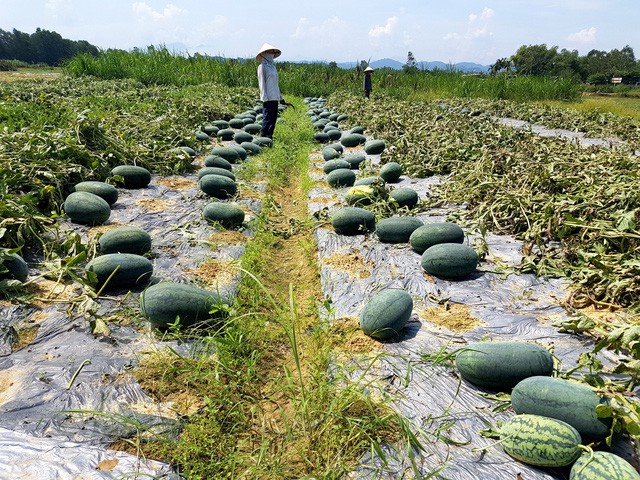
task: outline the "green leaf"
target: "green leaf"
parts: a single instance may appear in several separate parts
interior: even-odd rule
[[[598,418],[611,418],[613,415],[613,408],[608,405],[598,405],[595,410],[596,414]]]
[[[636,224],[635,220],[636,212],[632,211],[626,213],[621,216],[619,221],[616,227],[617,230],[622,231],[632,231],[636,228]]]

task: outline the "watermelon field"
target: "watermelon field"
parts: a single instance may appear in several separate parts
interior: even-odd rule
[[[402,78],[377,85],[370,101],[352,89],[347,75],[327,76],[317,90],[303,66],[283,68],[283,90],[292,107],[282,107],[273,141],[259,137],[261,106],[249,77],[255,66],[230,65],[213,70],[197,59],[188,78],[183,65],[169,65],[161,78],[153,54],[148,65],[113,57],[101,65],[80,57],[61,76],[0,83],[0,474],[3,478],[322,479],[630,479],[639,478],[640,405],[637,398],[640,355],[640,156],[640,122],[630,117],[546,105],[539,89],[535,99],[519,99],[517,90],[501,96],[452,94],[407,100]],[[567,95],[568,85],[549,87],[549,100]]]

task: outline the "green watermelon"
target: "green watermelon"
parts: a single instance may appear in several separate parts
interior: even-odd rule
[[[218,131],[217,135],[220,140],[225,141],[229,141],[233,140],[235,134],[235,130],[229,128],[227,129],[222,129]]]
[[[314,140],[319,143],[326,143],[330,141],[330,138],[328,134],[323,132],[319,132],[314,135]]]
[[[211,155],[221,157],[227,161],[232,164],[236,163],[240,160],[240,156],[239,152],[235,149],[230,147],[214,147],[211,151]]]
[[[418,193],[414,190],[410,188],[397,188],[390,191],[389,197],[397,204],[398,208],[406,207],[410,209],[414,207],[418,204],[419,200]]]
[[[352,169],[356,170],[360,168],[360,164],[365,161],[366,157],[364,155],[360,154],[352,154],[344,157],[343,158],[345,161],[349,163],[351,169]]]
[[[351,128],[349,132],[353,134],[353,133],[362,134],[360,135],[364,134],[364,128],[361,126],[355,126]]]
[[[398,217],[393,217],[385,218],[377,222],[375,232],[381,242],[392,243],[408,243],[411,233],[424,224],[419,218],[407,216],[400,216]]]
[[[236,182],[229,177],[215,174],[209,174],[211,175],[206,175],[199,180],[200,189],[207,195],[220,199],[225,199],[236,194],[237,190]]]
[[[421,264],[422,268],[428,273],[438,277],[459,279],[467,276],[475,271],[479,260],[477,254],[474,249],[466,245],[454,243],[442,243],[430,247],[422,253]]]
[[[355,181],[354,186],[361,186],[370,185],[374,183],[379,183],[383,185],[385,184],[384,180],[381,178],[377,176],[370,176],[368,177],[364,177]]]
[[[244,142],[252,142],[254,137],[252,135],[245,131],[240,131],[234,134],[234,140],[237,144],[241,144]]]
[[[82,191],[74,192],[68,195],[64,203],[64,210],[65,214],[72,222],[81,224],[92,225],[99,225],[104,223],[109,219],[111,212],[109,204],[102,198],[92,193]]]
[[[176,322],[182,327],[190,327],[200,323],[209,323],[210,320],[224,318],[228,311],[229,300],[217,292],[206,290],[194,285],[164,282],[148,287],[140,297],[140,302],[142,313],[150,322],[153,327],[164,330]]]
[[[239,145],[247,152],[248,155],[256,155],[262,153],[262,148],[258,145],[252,141],[250,142],[243,142]]]
[[[455,364],[462,378],[475,385],[492,390],[506,391],[511,389],[524,379],[535,376],[551,376],[554,367],[552,355],[544,348],[536,344],[524,342],[476,342],[470,344],[456,354]]]
[[[350,164],[345,161],[341,159],[337,159],[339,160],[331,160],[326,162],[323,166],[323,171],[328,174],[334,170],[341,169],[350,169]]]
[[[229,120],[229,127],[235,129],[242,129],[245,125],[244,120],[240,118],[233,118]]]
[[[198,172],[198,178],[199,180],[206,175],[214,174],[219,175],[225,176],[235,181],[236,179],[235,175],[230,171],[226,169],[217,167],[202,167]]]
[[[29,274],[29,269],[27,264],[23,258],[16,253],[9,253],[2,260],[2,266],[8,270],[4,273],[0,273],[0,280],[9,279],[14,279],[23,283],[27,281]]]
[[[104,290],[118,290],[131,287],[143,285],[150,281],[153,270],[153,266],[150,260],[140,255],[125,253],[113,253],[100,256],[95,258],[87,264],[86,270],[96,273],[97,279],[96,289],[106,288]]]
[[[455,243],[462,244],[464,241],[464,232],[457,224],[446,222],[427,223],[413,232],[410,238],[410,243],[413,250],[421,254],[429,248],[435,245],[443,243]]]
[[[104,254],[119,253],[129,253],[139,255],[147,254],[151,249],[152,241],[150,236],[146,231],[139,227],[135,226],[123,226],[106,231],[98,240],[100,252]]]
[[[211,202],[206,205],[203,210],[203,216],[206,220],[220,223],[225,228],[233,229],[241,226],[245,218],[245,213],[239,205],[235,203]]]
[[[230,148],[235,149],[238,154],[240,160],[246,160],[247,156],[248,156],[247,152],[241,145],[235,144],[230,146]]]
[[[323,159],[326,161],[332,160],[337,158],[340,157],[340,153],[333,148],[328,146],[323,148],[322,153]]]
[[[148,186],[151,180],[151,175],[149,171],[143,167],[130,165],[120,165],[112,169],[111,174],[114,176],[119,176],[123,178],[125,188],[130,189],[135,189],[144,188]]]
[[[402,167],[396,162],[389,162],[382,166],[380,170],[380,177],[388,183],[394,183],[398,182],[402,174]]]
[[[516,459],[531,465],[546,467],[561,467],[569,465],[579,458],[581,451],[580,445],[582,441],[579,433],[571,426],[564,422],[554,419],[540,416],[524,414],[512,417],[502,425],[499,431],[501,444],[505,452]]]
[[[267,137],[256,137],[252,142],[261,147],[272,147],[273,143],[273,140]]]
[[[372,187],[365,185],[359,186],[354,186],[350,188],[345,196],[345,201],[350,205],[359,206],[369,205],[375,201],[376,191]]]
[[[346,147],[356,147],[366,142],[366,138],[364,135],[357,133],[350,133],[341,136],[340,143]]]
[[[399,289],[386,289],[369,299],[366,304],[360,316],[360,327],[365,334],[373,338],[380,340],[385,340],[398,336],[408,321],[411,315],[413,307],[413,301],[410,295],[406,291]]]
[[[78,183],[74,187],[74,191],[78,192],[81,191],[92,193],[104,199],[109,205],[113,205],[118,199],[118,192],[117,188],[104,182],[96,181],[86,181]]]
[[[252,124],[248,124],[243,127],[246,132],[252,135],[255,135],[260,133],[262,128],[260,124],[254,123],[250,123]]]
[[[383,140],[371,140],[366,142],[364,148],[366,153],[370,155],[377,155],[382,153],[385,149],[386,145]]]
[[[332,216],[331,222],[336,233],[344,235],[356,235],[363,234],[375,228],[375,217],[373,213],[362,208],[356,207],[345,207],[335,211]]]
[[[561,420],[573,426],[585,441],[589,442],[602,440],[609,435],[612,422],[610,418],[597,418],[596,409],[599,405],[608,405],[608,400],[595,393],[593,389],[587,385],[562,379],[545,376],[533,376],[523,380],[514,387],[511,396],[512,407],[517,414],[524,413],[544,416]]]
[[[204,165],[207,167],[212,167],[223,168],[230,171],[232,170],[232,164],[228,161],[221,157],[217,155],[207,155],[204,160]]]
[[[622,458],[612,453],[601,451],[596,451],[592,453],[583,453],[577,460],[572,467],[570,473],[569,480],[640,480],[640,475],[636,469],[628,462]]]
[[[225,129],[229,128],[229,124],[226,120],[218,119],[220,120],[215,120],[212,122],[211,122],[216,128],[221,129]]]
[[[196,131],[195,134],[196,139],[200,141],[204,141],[209,142],[211,139],[209,135],[203,131]]]
[[[345,187],[349,186],[353,186],[356,176],[354,172],[350,169],[337,168],[339,169],[332,170],[327,176],[327,182],[331,186],[335,188]]]

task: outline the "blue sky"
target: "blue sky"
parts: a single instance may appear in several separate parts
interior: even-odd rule
[[[417,60],[453,62],[470,61],[487,65],[502,57],[509,57],[522,45],[544,44],[577,51],[582,55],[593,49],[609,51],[629,44],[640,59],[640,5],[637,0],[504,0],[388,1],[370,0],[359,2],[324,0],[317,2],[282,0],[203,1],[59,0],[0,0],[0,29],[33,33],[37,27],[58,32],[65,38],[88,41],[101,48],[131,48],[163,44],[192,54],[197,52],[234,57],[252,57],[265,41],[283,50],[282,60],[303,60],[350,61],[386,58],[406,61],[408,51],[412,51]]]

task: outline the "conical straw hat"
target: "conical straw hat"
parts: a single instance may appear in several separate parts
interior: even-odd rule
[[[256,56],[256,60],[258,60],[261,55],[265,53],[269,53],[269,52],[274,54],[274,58],[276,58],[281,55],[281,50],[267,43],[264,43]]]
[[[367,66],[364,70],[364,72],[372,72],[375,70],[369,66]]]

